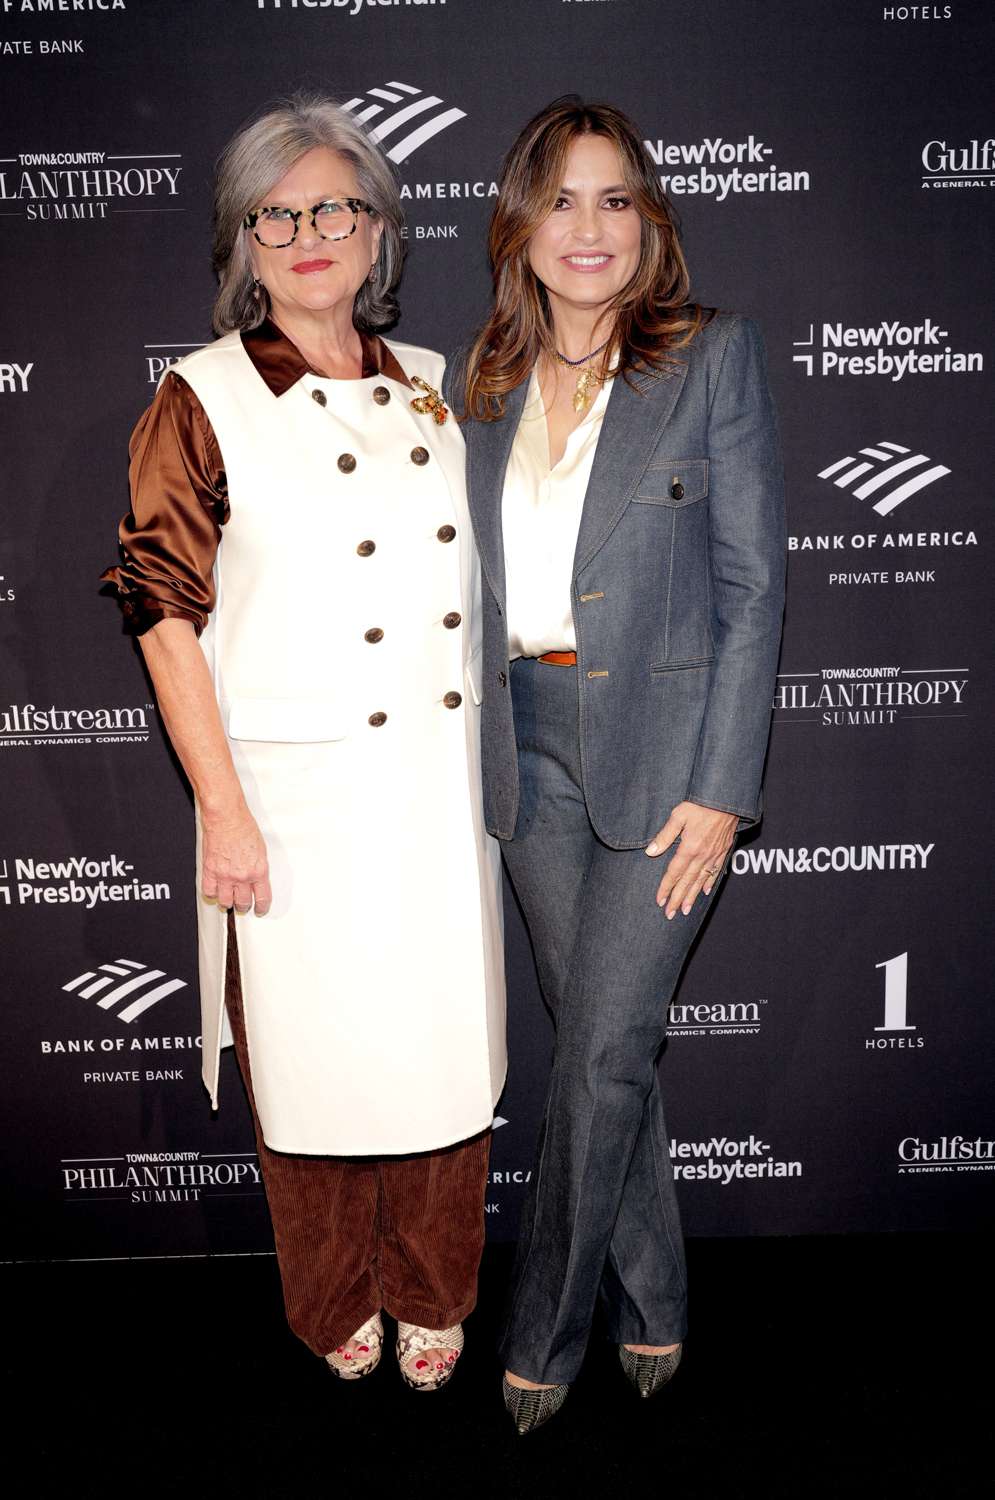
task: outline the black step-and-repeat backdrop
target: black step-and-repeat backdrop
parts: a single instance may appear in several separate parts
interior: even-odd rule
[[[964,1227],[981,1222],[994,1181],[989,974],[991,698],[993,243],[995,129],[990,84],[995,18],[987,2],[913,6],[850,0],[90,0],[0,0],[0,236],[4,291],[0,346],[3,511],[0,523],[0,922],[3,932],[3,1151],[8,1160],[6,1255],[47,1258],[247,1252],[271,1245],[248,1117],[230,1055],[216,1118],[200,1086],[191,810],[138,659],[96,577],[115,556],[115,525],[126,504],[126,438],[165,367],[210,337],[209,204],[213,158],[235,127],[267,100],[305,85],[333,94],[376,132],[399,169],[409,220],[401,337],[449,350],[481,319],[488,291],[485,233],[500,156],[527,116],[565,90],[612,99],[635,117],[681,218],[699,299],[758,317],[765,331],[787,453],[790,547],[788,607],[762,829],[739,847],[715,914],[674,1003],[663,1066],[681,1200],[690,1233],[721,1234]],[[552,1040],[522,926],[508,903],[512,1072],[494,1142],[488,1225],[497,1239],[515,1232]]]

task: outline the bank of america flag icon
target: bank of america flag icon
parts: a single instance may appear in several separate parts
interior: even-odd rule
[[[366,94],[347,101],[342,107],[363,123],[377,121],[369,127],[373,139],[385,144],[386,155],[396,164],[407,158],[420,146],[465,116],[465,112],[457,108],[446,108],[438,96],[424,94],[420,89],[408,84],[394,81],[383,86],[369,89]],[[404,133],[400,139],[391,142],[391,138],[415,120],[415,128]]]
[[[837,487],[849,489],[855,498],[862,500],[876,494],[880,496],[873,505],[873,510],[883,516],[887,515],[911,496],[951,472],[947,467],[937,464],[921,453],[913,454],[910,449],[893,442],[883,441],[877,445],[861,449],[858,456],[847,456],[819,472],[818,478],[832,480]],[[932,465],[924,470],[922,465]]]
[[[128,1004],[114,1012],[118,1020],[129,1023],[169,995],[187,986],[184,980],[167,978],[165,972],[129,959],[118,959],[113,962],[102,964],[96,970],[86,971],[62,986],[64,991],[76,994],[84,1000],[95,999],[98,1007],[110,1011],[122,1001],[128,999]]]

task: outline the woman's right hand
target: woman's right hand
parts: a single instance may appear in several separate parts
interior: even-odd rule
[[[257,824],[248,809],[244,808],[230,813],[202,815],[202,893],[205,898],[216,901],[224,909],[232,907],[243,915],[254,908],[256,916],[263,916],[269,911],[272,900],[266,846]]]

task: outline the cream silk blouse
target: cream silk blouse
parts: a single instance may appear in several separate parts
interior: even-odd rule
[[[577,649],[570,601],[573,564],[583,505],[612,382],[606,379],[587,415],[569,435],[562,459],[551,469],[547,427],[537,375],[534,369],[506,472],[502,508],[510,659],[539,656],[549,651]]]

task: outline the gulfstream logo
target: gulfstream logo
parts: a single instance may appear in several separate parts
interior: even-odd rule
[[[22,705],[12,705],[0,712],[0,747],[80,743],[147,740],[149,735],[148,715],[153,707],[60,709],[52,705],[44,709],[30,703]]]
[[[970,1170],[995,1170],[995,1141],[979,1137],[972,1139],[956,1135],[952,1137],[943,1136],[933,1141],[924,1141],[917,1137],[907,1137],[900,1141],[898,1148],[899,1173],[946,1172]]]
[[[771,193],[806,191],[810,189],[810,174],[806,171],[787,171],[779,169],[771,160],[775,151],[751,133],[745,140],[734,142],[718,137],[691,144],[669,144],[660,139],[644,141],[648,154],[658,166],[685,167],[684,171],[660,176],[660,185],[670,195],[698,194],[714,197],[720,202],[735,193]]]

